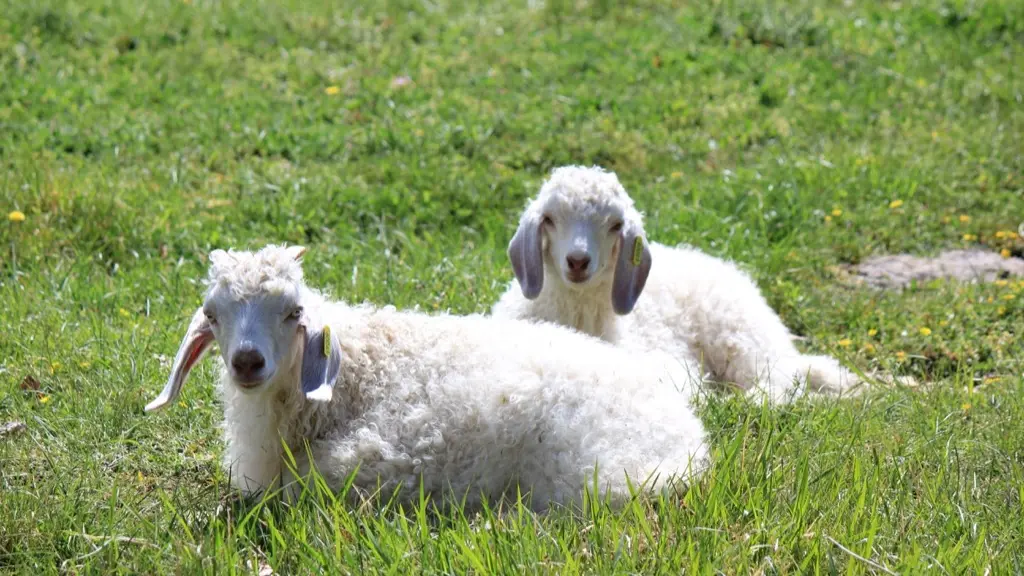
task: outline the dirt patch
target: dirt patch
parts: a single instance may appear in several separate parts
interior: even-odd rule
[[[904,254],[872,257],[857,265],[849,267],[848,271],[856,282],[883,289],[902,289],[914,283],[923,283],[937,279],[947,279],[965,282],[990,282],[997,279],[1015,276],[1024,276],[1024,258],[1004,258],[1000,254],[979,250],[954,250],[941,253],[934,257],[921,257]]]

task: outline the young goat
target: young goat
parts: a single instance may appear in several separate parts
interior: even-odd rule
[[[801,355],[792,342],[791,334],[763,297],[750,277],[733,264],[688,247],[673,248],[646,241],[641,216],[615,174],[599,168],[569,166],[556,169],[526,209],[507,251],[516,277],[493,309],[493,316],[555,322],[635,350],[661,349],[688,365],[699,363],[708,368],[714,379],[765,395],[770,402],[786,402],[809,387],[812,391],[838,393],[860,382],[857,377],[829,356]],[[652,261],[658,263],[652,275]]]
[[[704,467],[707,451],[703,426],[689,404],[690,394],[675,387],[688,384],[685,371],[668,354],[634,355],[593,338],[556,326],[472,316],[431,315],[332,302],[304,283],[300,261],[304,248],[269,246],[255,253],[212,251],[205,303],[198,309],[176,355],[168,384],[146,410],[155,410],[174,402],[189,372],[214,340],[218,343],[224,361],[220,389],[224,406],[225,464],[236,487],[249,494],[278,486],[282,475],[282,441],[296,458],[300,475],[310,470],[307,454],[332,487],[339,488],[358,467],[353,485],[361,492],[380,488],[406,502],[417,500],[420,480],[428,495],[465,497],[468,505],[532,490],[532,508],[544,511],[550,504],[580,504],[584,486],[596,476],[601,491],[620,503],[629,493],[627,476],[636,484],[657,476],[648,487],[662,487],[669,478],[686,479]]]

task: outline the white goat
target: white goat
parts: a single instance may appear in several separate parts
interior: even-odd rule
[[[599,488],[615,502],[628,495],[627,475],[634,484],[653,478],[648,488],[663,487],[670,477],[686,480],[705,466],[707,450],[703,425],[672,381],[686,385],[686,372],[666,354],[636,355],[560,326],[472,316],[431,315],[332,302],[304,283],[300,261],[304,248],[268,246],[257,252],[212,251],[205,302],[196,312],[178,351],[165,389],[145,410],[155,410],[174,402],[189,372],[215,339],[224,360],[220,391],[224,405],[225,463],[236,487],[248,494],[290,483],[282,466],[282,441],[296,457],[300,475],[310,470],[307,453],[332,487],[339,487],[358,466],[354,486],[361,491],[380,488],[406,502],[417,499],[420,479],[427,493],[444,501],[444,495],[465,496],[468,505],[532,490],[532,507],[542,511],[552,504],[577,504],[596,471]]]
[[[516,278],[492,310],[493,316],[555,322],[636,350],[661,349],[687,364],[702,363],[716,380],[766,395],[770,402],[786,402],[802,392],[807,383],[812,391],[839,393],[860,381],[831,357],[799,354],[788,330],[767,303],[753,280],[735,265],[688,247],[669,247],[646,241],[641,216],[615,174],[596,167],[566,166],[555,170],[526,208],[507,250]],[[651,275],[652,261],[658,264]]]

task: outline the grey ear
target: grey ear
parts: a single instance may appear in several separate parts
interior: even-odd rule
[[[540,293],[543,286],[544,275],[542,253],[541,219],[533,217],[524,217],[510,243],[507,252],[523,294],[528,299],[535,299]]]
[[[311,400],[327,402],[331,400],[340,370],[342,355],[341,349],[336,337],[332,337],[329,325],[317,330],[305,329],[306,339],[301,368],[301,388],[306,397]]]
[[[144,410],[148,412],[160,409],[173,402],[179,394],[184,383],[193,367],[208,349],[214,340],[211,327],[201,306],[194,314],[187,332],[182,341],[176,354],[168,381],[158,397],[145,406]]]
[[[620,315],[629,314],[633,309],[646,283],[652,263],[652,259],[646,239],[641,235],[632,231],[624,232],[620,235],[621,243],[613,280],[612,295],[613,310]]]

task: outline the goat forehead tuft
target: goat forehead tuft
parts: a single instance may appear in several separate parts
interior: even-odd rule
[[[626,214],[633,206],[633,202],[614,172],[607,171],[600,167],[564,166],[554,170],[549,178],[542,186],[537,199],[548,204],[555,203],[557,208],[578,213],[604,213],[611,209]]]
[[[257,294],[282,294],[289,286],[303,282],[302,265],[286,252],[283,246],[270,245],[256,252],[228,250],[217,258],[212,257],[206,285],[229,291],[233,298],[243,298]]]

